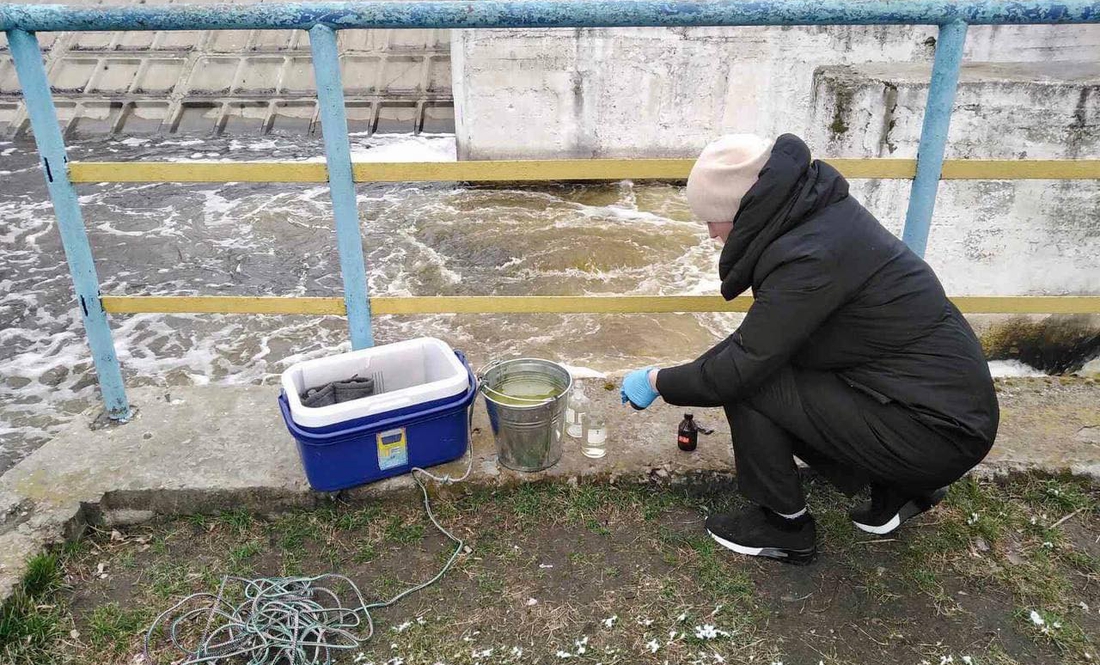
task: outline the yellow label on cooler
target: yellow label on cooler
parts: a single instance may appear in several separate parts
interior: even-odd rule
[[[404,466],[408,464],[406,432],[405,428],[399,428],[377,433],[377,453],[379,469],[384,470]]]

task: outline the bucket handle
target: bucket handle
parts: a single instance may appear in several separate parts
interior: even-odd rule
[[[509,395],[493,389],[483,382],[486,374],[494,368],[509,361],[505,360],[493,360],[479,368],[475,374],[479,392],[486,393],[486,397],[490,397],[489,393],[503,397],[507,400],[515,402],[521,402],[523,406],[533,406],[547,404],[553,402],[555,398],[528,398]]]

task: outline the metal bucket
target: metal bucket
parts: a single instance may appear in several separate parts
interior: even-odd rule
[[[503,466],[517,471],[532,472],[549,468],[560,460],[563,450],[564,415],[572,386],[571,374],[563,367],[550,361],[539,359],[515,359],[493,364],[479,372],[480,390],[484,395],[496,445],[498,459]],[[546,387],[543,395],[534,394],[539,386]],[[530,389],[517,391],[517,387]]]

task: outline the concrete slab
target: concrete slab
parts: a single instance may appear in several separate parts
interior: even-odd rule
[[[27,559],[47,545],[75,536],[88,522],[113,525],[143,521],[151,517],[238,508],[268,512],[294,507],[308,507],[331,500],[332,496],[311,491],[301,470],[294,441],[286,431],[276,408],[277,386],[213,387],[132,390],[138,413],[133,422],[118,426],[98,427],[91,412],[0,478],[0,598],[6,597],[22,575]],[[675,433],[684,410],[661,404],[639,413],[619,404],[617,383],[594,379],[581,382],[593,402],[593,411],[605,416],[609,425],[608,454],[598,461],[585,458],[574,440],[569,439],[561,462],[546,471],[526,475],[498,466],[485,411],[480,402],[475,411],[471,485],[504,485],[546,479],[573,481],[585,477],[602,477],[614,482],[680,482],[733,475],[729,428],[718,409],[695,409],[697,420],[717,431],[701,438],[698,451],[684,454],[675,447]],[[1100,385],[1090,378],[1010,379],[998,382],[1003,421],[997,445],[979,473],[987,474],[1032,470],[1077,473],[1100,479]],[[412,490],[412,478],[403,476],[340,494],[349,500],[367,500],[381,494]],[[461,460],[432,470],[439,474],[461,475],[467,461]]]

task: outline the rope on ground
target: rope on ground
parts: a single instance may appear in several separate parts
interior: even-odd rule
[[[422,492],[425,511],[437,530],[456,545],[451,557],[435,576],[396,595],[389,600],[368,604],[354,582],[345,576],[332,573],[309,577],[274,577],[250,579],[224,576],[216,594],[198,593],[185,598],[158,616],[146,633],[144,644],[144,662],[152,664],[151,649],[154,636],[159,628],[164,628],[166,638],[183,659],[172,661],[178,665],[199,665],[236,659],[248,665],[330,665],[336,652],[361,648],[375,634],[371,610],[389,607],[406,597],[436,583],[447,573],[464,551],[466,544],[441,525],[432,510],[427,489],[418,473],[444,484],[464,481],[472,471],[472,445],[465,472],[461,477],[437,476],[421,468],[412,468],[413,478]],[[201,624],[202,632],[196,639],[195,632]]]

